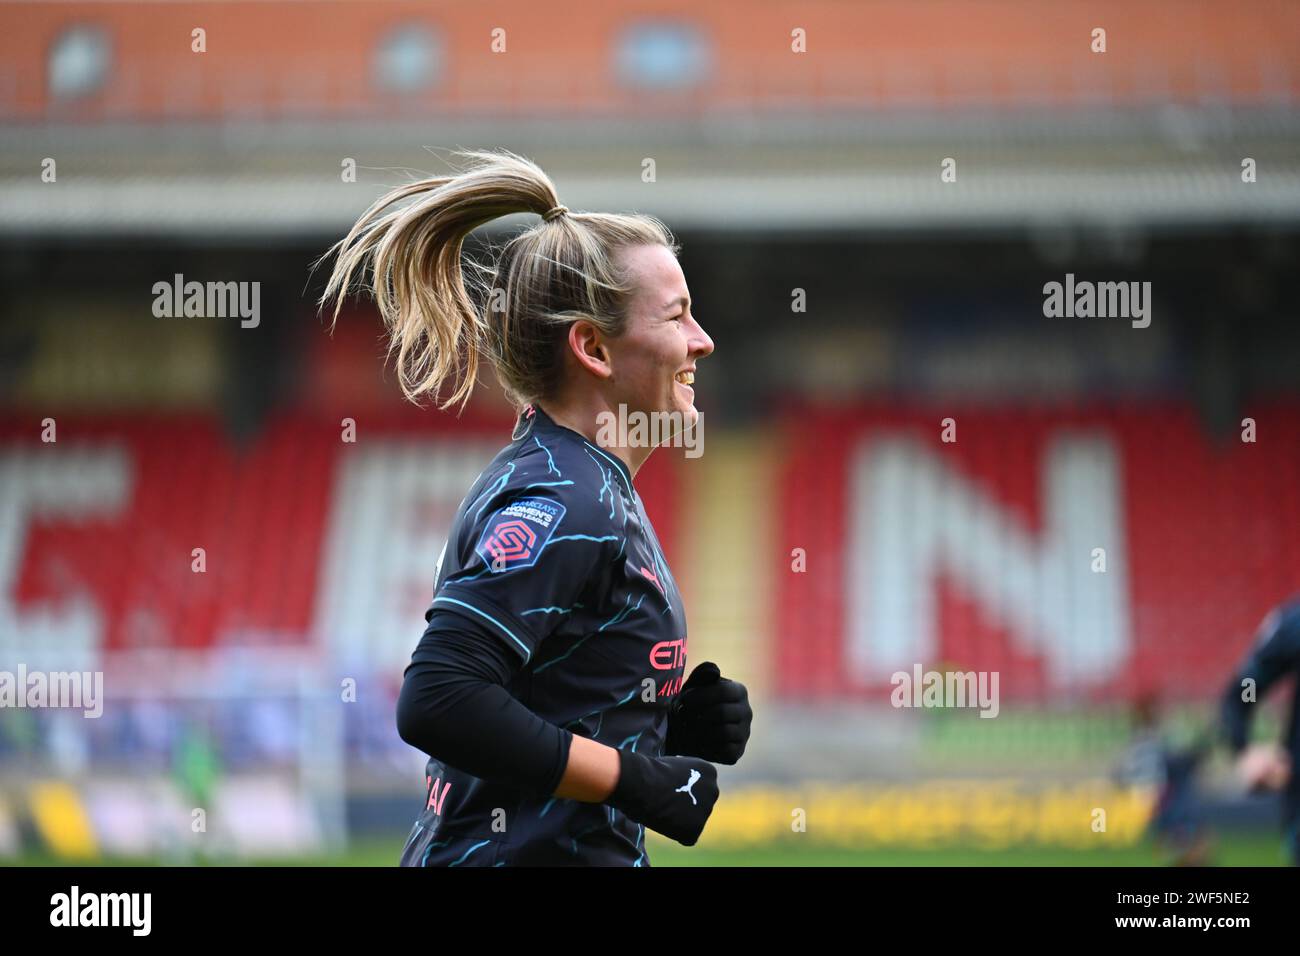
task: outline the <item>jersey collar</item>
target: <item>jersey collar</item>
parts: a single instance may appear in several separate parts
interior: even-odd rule
[[[580,443],[586,451],[598,460],[609,464],[619,476],[627,492],[633,494],[634,490],[631,476],[626,465],[619,458],[589,441],[579,433],[565,426],[559,425],[538,406],[530,404],[522,410],[517,420],[513,435],[515,440],[523,439],[536,432],[560,433]]]

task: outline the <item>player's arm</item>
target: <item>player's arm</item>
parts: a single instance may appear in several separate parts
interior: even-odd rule
[[[520,668],[517,659],[499,641],[472,622],[447,613],[435,615],[407,670],[397,708],[398,733],[406,743],[479,778],[510,784],[535,793],[594,803],[602,803],[613,793],[619,777],[619,753],[613,748],[543,721],[504,689]]]
[[[1249,789],[1276,789],[1284,786],[1291,772],[1290,758],[1278,744],[1248,745],[1254,704],[1284,675],[1300,670],[1300,605],[1293,604],[1269,615],[1261,626],[1254,647],[1225,690],[1222,703],[1222,718],[1228,743],[1237,760],[1237,773]],[[1248,679],[1254,682],[1253,695],[1245,694]]]
[[[1281,677],[1300,669],[1300,605],[1291,605],[1269,615],[1261,626],[1251,652],[1236,671],[1222,698],[1221,713],[1228,743],[1234,753],[1240,754],[1247,746],[1254,706]],[[1253,681],[1253,694],[1249,700],[1244,692],[1247,680]]]
[[[404,676],[397,708],[397,730],[405,742],[444,762],[482,779],[506,783],[536,794],[552,794],[563,775],[574,735],[539,718],[509,694],[505,685],[519,669],[518,660],[494,636],[484,633],[475,623],[450,612],[435,612]]]
[[[519,659],[496,636],[473,621],[450,612],[435,612],[404,678],[397,709],[397,727],[403,741],[478,778],[515,786],[532,793],[616,806],[632,819],[689,846],[696,842],[718,797],[715,768],[704,760],[684,757],[657,758],[615,749],[572,733],[540,718],[509,693],[504,685],[522,668]],[[689,784],[691,800],[682,795]]]
[[[619,779],[620,763],[618,750],[585,737],[573,736],[563,777],[555,793],[557,797],[592,803],[603,803],[611,797]]]

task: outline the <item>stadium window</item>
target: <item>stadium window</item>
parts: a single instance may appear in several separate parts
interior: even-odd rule
[[[90,25],[76,25],[65,30],[57,37],[50,48],[47,79],[50,96],[59,99],[68,99],[90,95],[101,91],[106,83],[111,56],[108,36],[102,28]]]
[[[380,40],[373,64],[374,82],[382,91],[394,93],[410,93],[422,91],[433,85],[442,71],[443,51],[440,37],[425,25],[409,24],[394,28]]]
[[[704,78],[709,66],[710,56],[709,44],[701,31],[692,24],[658,21],[645,21],[628,26],[619,36],[615,50],[615,67],[618,78],[625,85],[646,90],[672,90],[685,89],[698,85]]]

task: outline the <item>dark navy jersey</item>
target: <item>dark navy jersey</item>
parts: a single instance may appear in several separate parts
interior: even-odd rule
[[[668,703],[680,688],[686,663],[686,621],[681,597],[625,464],[532,406],[520,416],[512,440],[483,471],[459,507],[436,574],[434,597],[425,618],[448,610],[487,629],[516,654],[522,666],[506,690],[538,716],[569,731],[618,748],[660,757],[666,732]],[[426,767],[426,805],[409,836],[402,865],[648,865],[643,827],[610,806],[530,794],[471,776],[434,758]]]
[[[1292,772],[1282,794],[1282,807],[1293,863],[1300,866],[1300,598],[1293,598],[1270,613],[1259,628],[1252,648],[1225,691],[1222,701],[1222,714],[1229,745],[1237,753],[1247,746],[1253,710],[1270,688],[1286,677],[1295,675],[1297,679],[1290,707],[1285,745],[1291,757]],[[1254,680],[1255,702],[1243,701],[1243,681],[1248,678]]]
[[[1254,680],[1255,700],[1260,700],[1274,684],[1283,678],[1300,672],[1300,597],[1278,607],[1266,617],[1256,634],[1254,645],[1226,690],[1223,701],[1223,716],[1229,743],[1234,751],[1241,751],[1247,744],[1254,703],[1242,700],[1242,681],[1248,678]],[[1297,715],[1293,707],[1291,724],[1288,730],[1287,747],[1295,754],[1300,755],[1300,725],[1296,720]]]

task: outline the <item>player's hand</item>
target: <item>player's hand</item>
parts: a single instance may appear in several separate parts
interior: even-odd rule
[[[1277,744],[1260,744],[1248,747],[1238,758],[1236,768],[1239,777],[1249,791],[1272,790],[1280,790],[1285,786],[1290,775],[1291,769],[1289,755]]]
[[[667,731],[664,748],[664,754],[692,756],[713,762],[734,765],[743,754],[751,731],[752,713],[745,685],[721,676],[718,666],[712,662],[703,662],[695,668],[669,706]]]
[[[623,811],[631,819],[686,846],[695,845],[719,796],[716,768],[706,761],[687,757],[651,757],[628,750],[619,749],[620,776],[613,792],[605,803]]]

